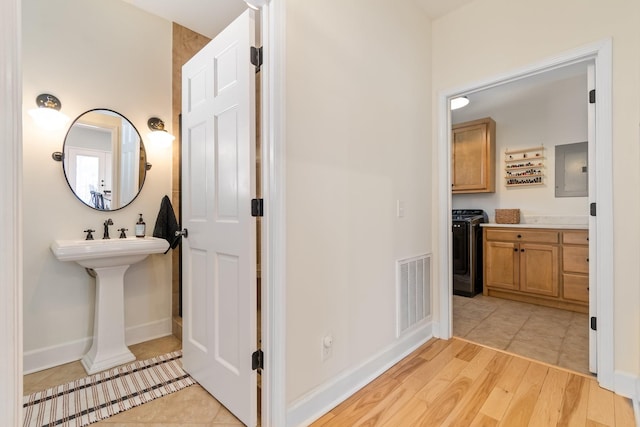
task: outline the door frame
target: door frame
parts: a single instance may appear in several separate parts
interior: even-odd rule
[[[285,0],[247,0],[263,13],[261,33],[264,50],[262,120],[265,212],[263,232],[263,258],[262,321],[267,327],[262,329],[263,347],[266,356],[263,374],[262,422],[265,427],[286,425],[285,360],[286,351],[285,340],[285,271],[285,227],[284,134],[285,4]],[[0,69],[0,138],[10,143],[0,144],[0,232],[4,237],[0,241],[0,307],[3,316],[0,322],[0,342],[8,344],[0,346],[0,374],[4,379],[0,384],[0,425],[22,425],[23,364],[22,253],[22,131],[21,0],[0,1],[0,57],[8,66]]]
[[[0,346],[0,375],[3,379],[0,383],[0,425],[22,425],[23,362],[22,275],[22,111],[21,28],[21,0],[7,0],[0,3],[0,57],[7,66],[0,69],[0,138],[8,143],[0,144],[0,232],[3,236],[0,242],[0,308],[2,315],[0,322],[0,342],[7,345]]]
[[[286,235],[285,162],[285,18],[285,0],[244,0],[261,8],[261,40],[263,48],[263,66],[261,70],[261,145],[262,193],[264,201],[264,214],[261,232],[261,310],[261,331],[262,349],[265,355],[264,366],[262,373],[262,405],[261,422],[264,427],[286,426],[287,403],[286,396]]]
[[[438,228],[434,234],[438,236],[438,297],[435,301],[438,306],[435,311],[438,315],[434,323],[434,336],[448,340],[452,335],[452,303],[451,232],[451,214],[452,204],[451,183],[451,116],[449,108],[449,100],[454,97],[483,90],[577,63],[591,61],[595,62],[596,86],[596,132],[594,140],[589,142],[589,150],[594,150],[596,163],[592,169],[598,178],[595,189],[590,190],[589,202],[597,202],[597,217],[589,217],[590,229],[595,228],[597,245],[595,249],[595,282],[597,286],[597,351],[598,381],[601,387],[614,391],[614,336],[613,313],[614,306],[613,291],[614,276],[613,265],[613,177],[612,154],[612,39],[605,39],[598,42],[577,48],[515,70],[508,71],[483,80],[440,92],[437,96],[437,137],[438,163],[436,175],[439,183],[436,202],[439,207],[436,211],[434,225]]]

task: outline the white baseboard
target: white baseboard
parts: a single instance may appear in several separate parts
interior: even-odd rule
[[[614,392],[619,395],[633,399],[637,399],[637,386],[639,378],[638,376],[630,373],[616,370],[614,373]]]
[[[85,353],[89,350],[92,342],[92,337],[87,337],[82,339],[68,342],[62,344],[24,352],[23,359],[23,374],[28,374],[75,361],[80,360]],[[131,345],[173,334],[172,329],[171,318],[166,318],[161,320],[127,328],[125,332],[125,340],[127,345]]]
[[[128,346],[131,345],[170,335],[172,334],[172,318],[168,317],[160,320],[127,328],[125,332],[125,341]]]
[[[362,388],[423,344],[432,337],[432,325],[430,322],[403,337],[361,364],[342,373],[331,380],[321,385],[292,403],[287,411],[287,426],[294,427],[307,425],[319,418],[338,404]]]
[[[614,374],[615,388],[614,392],[619,395],[630,398],[632,401],[635,415],[636,425],[640,427],[640,376],[621,371],[615,371]]]

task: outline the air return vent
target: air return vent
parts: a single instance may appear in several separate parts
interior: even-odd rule
[[[398,337],[426,319],[431,316],[431,257],[427,255],[397,261],[396,274],[397,324],[397,335]]]

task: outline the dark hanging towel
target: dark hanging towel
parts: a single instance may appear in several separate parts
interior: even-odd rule
[[[181,230],[176,218],[169,197],[165,195],[162,200],[160,208],[155,225],[153,233],[153,237],[163,238],[168,241],[170,245],[165,254],[171,249],[175,249],[180,241],[180,235],[176,236],[176,232]]]

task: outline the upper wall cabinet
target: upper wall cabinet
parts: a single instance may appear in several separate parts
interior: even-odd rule
[[[495,122],[490,117],[477,120],[453,125],[452,130],[452,194],[473,193],[486,193],[495,192]]]

